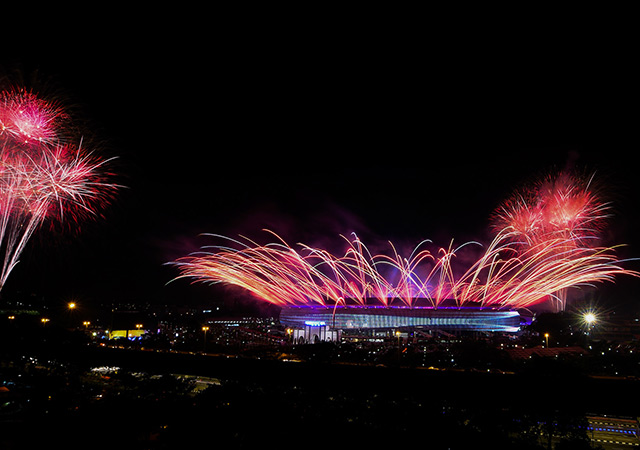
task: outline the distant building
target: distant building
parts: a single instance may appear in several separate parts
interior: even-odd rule
[[[138,339],[142,337],[146,334],[146,331],[142,329],[133,329],[131,330],[111,330],[108,335],[110,339]]]
[[[640,341],[640,319],[636,318],[631,319],[623,317],[619,318],[614,315],[608,315],[610,316],[600,318],[597,323],[592,332],[593,339],[597,339],[618,342]]]
[[[292,338],[295,343],[311,343],[321,341],[340,341],[340,331],[338,330],[329,328],[325,321],[306,321],[303,328],[296,328],[292,330]]]

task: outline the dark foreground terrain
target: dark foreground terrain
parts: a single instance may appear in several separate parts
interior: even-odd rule
[[[586,418],[587,414],[635,416],[640,399],[638,382],[630,379],[596,378],[583,375],[564,363],[542,359],[513,374],[448,371],[250,359],[126,350],[85,346],[53,356],[4,354],[0,369],[0,449],[37,448],[62,443],[67,448],[173,449],[194,448],[258,448],[265,446],[315,448],[383,447],[420,443],[427,448],[549,448],[589,448]],[[194,378],[183,379],[175,374],[199,375],[215,382],[197,386]],[[111,367],[97,371],[94,367]]]

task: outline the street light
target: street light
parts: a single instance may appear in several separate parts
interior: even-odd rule
[[[202,330],[204,333],[204,341],[203,352],[206,352],[206,338],[207,332],[209,329],[209,327],[208,326],[204,326],[203,325]]]
[[[67,305],[69,310],[71,310],[75,309],[77,305],[76,304],[75,302],[69,302]]]
[[[586,324],[590,326],[594,324],[595,323],[597,319],[594,313],[590,312],[583,314],[583,319]]]
[[[549,348],[549,333],[545,333],[544,336],[546,340],[546,348]]]
[[[592,329],[597,321],[597,317],[594,313],[589,311],[583,314],[582,319],[587,331],[586,332],[587,335],[590,335]]]

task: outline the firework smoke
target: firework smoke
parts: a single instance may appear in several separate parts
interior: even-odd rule
[[[44,221],[78,223],[82,220],[96,215],[98,210],[111,198],[118,186],[108,181],[113,176],[106,167],[110,161],[100,158],[80,145],[69,144],[73,137],[69,136],[68,116],[57,103],[38,98],[35,94],[20,89],[0,90],[0,251],[5,252],[0,275],[0,286],[1,290],[30,238]]]

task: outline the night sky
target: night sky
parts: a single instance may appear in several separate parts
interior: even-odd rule
[[[105,212],[106,219],[83,225],[81,232],[63,235],[45,231],[34,236],[5,287],[5,294],[30,291],[55,301],[75,299],[82,302],[139,301],[189,303],[211,300],[221,292],[183,280],[165,286],[178,272],[164,264],[211,242],[199,233],[244,234],[261,242],[269,240],[262,227],[278,232],[293,245],[300,241],[338,251],[344,250],[339,234],[357,233],[368,244],[382,248],[387,239],[407,249],[428,237],[441,246],[474,239],[487,242],[488,217],[499,202],[521,183],[556,169],[575,168],[597,173],[616,209],[609,233],[612,243],[630,244],[620,252],[623,257],[640,256],[638,167],[637,70],[629,56],[630,44],[622,29],[604,39],[569,36],[564,41],[542,44],[534,34],[518,41],[496,32],[487,36],[447,34],[437,39],[420,35],[373,33],[336,34],[334,30],[310,32],[231,27],[220,33],[198,25],[181,31],[159,24],[144,27],[114,27],[110,39],[90,25],[41,47],[21,44],[1,56],[0,71],[11,78],[22,77],[30,87],[53,89],[85,119],[88,139],[105,156],[118,156],[119,182],[127,186]],[[627,301],[634,299],[639,283],[627,280],[608,292]]]

